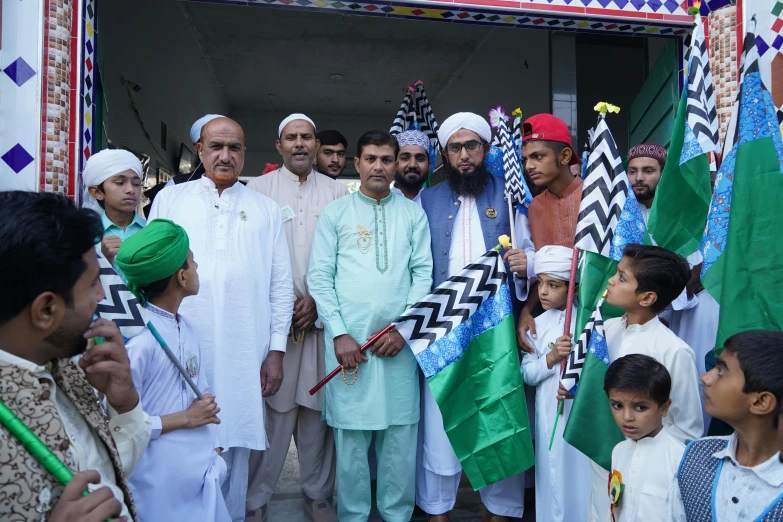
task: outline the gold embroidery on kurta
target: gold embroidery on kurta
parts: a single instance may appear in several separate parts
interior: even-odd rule
[[[370,230],[361,226],[362,225],[357,225],[357,237],[356,242],[360,252],[364,254],[368,252],[371,245],[372,238]]]

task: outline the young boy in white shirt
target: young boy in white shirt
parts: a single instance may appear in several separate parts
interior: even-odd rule
[[[604,386],[615,421],[626,439],[615,447],[612,453],[612,469],[609,485],[611,511],[614,522],[641,522],[663,520],[666,497],[685,449],[684,444],[673,437],[663,423],[670,406],[671,377],[665,367],[653,358],[643,354],[631,354],[618,359],[610,365],[605,375]]]
[[[226,471],[225,463],[219,454],[217,429],[219,409],[214,396],[207,393],[208,384],[203,370],[197,330],[194,325],[178,313],[182,300],[199,292],[198,266],[189,247],[188,236],[183,228],[168,220],[158,219],[124,242],[118,252],[116,261],[127,277],[129,286],[145,305],[152,324],[205,398],[199,400],[149,328],[127,342],[133,381],[140,395],[144,410],[151,418],[153,425],[152,440],[129,479],[140,520],[147,522],[167,522],[176,520],[204,522],[229,522],[230,518],[221,490]]]
[[[690,277],[690,268],[686,260],[676,254],[657,246],[629,245],[623,251],[624,256],[618,264],[616,274],[608,281],[606,302],[624,310],[624,317],[606,320],[604,325],[610,363],[626,355],[637,353],[650,356],[662,364],[671,375],[671,404],[664,422],[670,434],[684,444],[700,437],[703,433],[703,421],[694,351],[658,319],[658,313],[673,301],[684,289]],[[606,496],[607,471],[591,461],[591,493],[590,522],[603,522],[610,519],[610,506]]]
[[[753,330],[734,335],[727,340],[714,368],[702,376],[706,411],[711,417],[720,419],[736,430],[731,436],[702,438],[688,445],[668,495],[665,522],[699,522],[703,520],[719,522],[753,521],[762,522],[775,522],[783,520],[783,465],[778,440],[779,424],[783,419],[778,412],[783,401],[783,332]]]
[[[534,340],[528,331],[528,342],[535,347],[535,352],[525,354],[521,366],[524,382],[530,386],[536,386],[535,400],[536,460],[535,470],[536,520],[540,522],[585,522],[587,513],[589,475],[588,458],[569,444],[563,438],[563,433],[573,401],[565,401],[562,418],[559,419],[551,450],[548,446],[558,412],[557,394],[560,377],[560,361],[571,353],[577,306],[572,305],[572,320],[569,335],[563,335],[573,249],[561,246],[550,245],[542,248],[535,255],[534,269],[537,276],[538,294],[544,313],[535,318],[537,336]]]

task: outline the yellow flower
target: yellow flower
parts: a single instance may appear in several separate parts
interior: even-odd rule
[[[498,240],[501,245],[508,248],[512,247],[512,244],[510,239],[509,236],[504,234],[499,237]]]
[[[617,106],[606,102],[600,102],[594,106],[594,110],[604,115],[607,113],[619,113],[621,109]]]
[[[512,112],[512,116],[516,117],[521,118],[523,114],[521,110],[521,108],[517,108]]]

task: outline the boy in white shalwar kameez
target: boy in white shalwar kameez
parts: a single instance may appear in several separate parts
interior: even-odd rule
[[[173,362],[168,357],[150,330],[146,330],[127,343],[134,385],[138,390],[145,411],[153,421],[152,440],[129,480],[140,518],[145,522],[184,520],[202,522],[227,522],[231,519],[220,489],[225,478],[226,466],[219,454],[216,424],[220,422],[216,415],[220,411],[213,395],[204,393],[204,399],[199,401]],[[182,300],[199,292],[197,269],[185,230],[169,220],[159,219],[123,243],[115,260],[122,269],[132,290],[146,306],[152,324],[202,393],[209,387],[201,367],[201,353],[196,327],[178,313]]]
[[[535,473],[536,517],[537,522],[582,522],[586,520],[589,497],[589,475],[588,458],[563,440],[563,432],[570,410],[572,401],[565,401],[563,417],[558,421],[551,452],[548,447],[558,410],[557,394],[560,380],[560,361],[570,353],[576,315],[576,305],[572,307],[572,321],[569,335],[564,335],[564,322],[573,249],[561,246],[551,245],[544,247],[536,253],[534,266],[538,281],[538,293],[544,313],[535,318],[537,339],[528,336],[528,340],[535,348],[535,352],[524,355],[521,368],[525,383],[536,387],[535,423],[536,457]]]

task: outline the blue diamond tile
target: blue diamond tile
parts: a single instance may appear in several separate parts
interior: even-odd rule
[[[653,12],[657,13],[660,9],[662,5],[661,1],[655,0],[648,0],[647,4]]]
[[[87,51],[89,55],[93,54],[93,45],[91,40],[89,40],[86,42],[86,46],[85,46]]]
[[[87,129],[84,134],[85,140],[86,143],[90,143],[91,139],[91,134],[89,129]]]
[[[680,7],[678,3],[673,0],[666,0],[663,5],[671,13],[673,13]]]
[[[20,56],[3,71],[20,87],[36,74],[35,72]]]
[[[8,166],[18,174],[22,170],[31,163],[34,159],[21,145],[17,144],[0,157]]]
[[[611,2],[613,0],[598,0],[599,4],[604,8],[608,8],[607,7]]]
[[[641,10],[642,7],[646,4],[645,0],[630,0],[632,5],[637,9],[635,10]]]
[[[615,5],[620,9],[623,9],[629,2],[629,0],[613,0]],[[670,1],[674,1],[672,0],[667,0]]]

